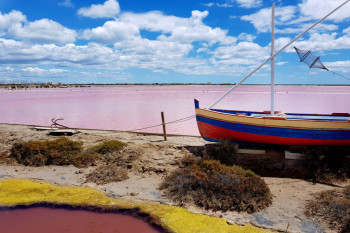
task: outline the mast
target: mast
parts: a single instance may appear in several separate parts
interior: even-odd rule
[[[297,36],[292,40],[289,42],[279,50],[272,56],[271,56],[256,68],[245,77],[241,80],[218,99],[211,105],[207,108],[210,109],[212,108],[217,104],[223,99],[231,92],[247,79],[262,67],[280,53],[284,50],[295,41],[298,39],[317,25],[336,11],[343,6],[349,2],[350,0],[347,0],[344,2],[325,16],[321,19],[319,20],[311,26],[306,30]]]
[[[273,115],[274,115],[274,108],[275,90],[275,82],[274,78],[275,62],[274,49],[275,31],[275,3],[273,3],[272,6],[272,16],[271,35],[271,74],[271,110],[270,114]]]

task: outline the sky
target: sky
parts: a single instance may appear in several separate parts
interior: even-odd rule
[[[0,82],[5,83],[35,82],[90,83],[236,83],[257,67],[271,55],[271,8],[273,1],[276,5],[275,30],[275,52],[281,48],[291,40],[344,1],[344,0],[230,0],[118,0],[0,0]],[[350,85],[350,2],[291,45],[276,57],[275,79],[277,84],[321,84]],[[311,69],[299,60],[293,46],[303,50],[311,50],[313,55],[318,56],[328,69],[344,77],[319,69]],[[268,84],[270,80],[270,67],[268,63],[244,83],[251,84]]]

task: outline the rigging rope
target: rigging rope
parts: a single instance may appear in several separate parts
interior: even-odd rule
[[[337,75],[348,80],[350,80],[350,78],[344,76],[340,74],[333,71],[329,70],[332,74],[333,72],[333,75]]]
[[[302,62],[306,63],[309,67],[310,68],[315,68],[324,69],[334,74],[332,75],[337,75],[348,80],[350,80],[350,78],[344,76],[331,70],[330,70],[323,65],[321,61],[319,56],[317,57],[312,54],[310,50],[308,51],[299,49],[295,47],[294,47],[300,59],[300,62]]]

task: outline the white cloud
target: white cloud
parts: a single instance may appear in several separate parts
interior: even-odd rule
[[[239,5],[240,7],[245,8],[257,8],[261,6],[262,4],[262,0],[235,0]]]
[[[212,2],[208,2],[210,3],[203,3],[202,5],[209,7],[215,6],[213,5],[216,3]]]
[[[252,23],[259,33],[260,32],[266,32],[270,31],[271,27],[271,8],[264,8],[255,13],[248,15],[242,16],[241,19],[249,22]],[[276,7],[275,14],[275,21],[276,25],[284,24],[290,20],[295,17],[296,9],[296,7],[292,6],[287,6],[285,7]]]
[[[337,37],[337,33],[333,33],[329,34],[325,33],[319,34],[321,33],[312,33],[308,39],[306,40],[301,41],[297,41],[294,43],[296,47],[301,48],[299,49],[304,49],[316,51],[327,51],[337,49],[350,49],[350,37],[346,35],[341,37]]]
[[[219,28],[212,28],[204,24],[202,21],[208,14],[207,10],[202,12],[195,10],[192,14],[190,18],[184,18],[173,16],[169,16],[165,15],[158,11],[154,11],[140,14],[129,13],[125,13],[120,16],[120,20],[124,22],[132,24],[136,26],[141,30],[147,30],[153,32],[158,32],[164,34],[159,39],[186,43],[191,43],[195,41],[206,41],[212,43],[231,43],[235,41],[234,37],[227,36],[227,31]]]
[[[47,19],[43,19],[32,22],[23,25],[19,23],[11,26],[8,31],[8,34],[13,36],[19,39],[30,41],[41,43],[56,43],[63,44],[67,43],[74,42],[77,34],[74,30],[69,29],[54,21]]]
[[[135,37],[139,35],[139,31],[138,27],[132,24],[117,20],[113,21],[108,21],[101,27],[99,27],[91,29],[84,30],[83,34],[83,38],[89,40],[93,40],[93,41],[105,44],[112,44],[118,41],[132,40]]]
[[[283,61],[281,62],[277,62],[276,65],[281,66],[288,63],[289,62]]]
[[[217,48],[214,52],[214,56],[216,59],[223,60],[229,60],[231,64],[238,64],[251,65],[256,64],[264,59],[268,58],[269,51],[269,47],[262,47],[259,45],[255,43],[251,42],[239,42],[238,44],[229,46],[222,46]]]
[[[215,6],[225,8],[229,8],[234,7],[234,3],[236,2],[240,8],[257,8],[261,6],[262,4],[262,0],[227,0],[224,2],[215,2],[217,3],[211,2],[203,4],[202,5],[209,7]]]
[[[2,14],[0,11],[0,31],[1,29],[5,30],[9,28],[13,25],[26,21],[26,16],[21,13],[20,11],[12,10],[11,12],[7,14]]]
[[[349,27],[343,30],[344,35],[345,34],[349,36],[350,36],[350,27]]]
[[[168,37],[167,40],[176,41],[184,43],[191,43],[195,41],[206,41],[212,44],[219,42],[227,44],[235,41],[236,40],[232,37],[228,37],[227,35],[227,31],[223,30],[219,28],[214,28],[214,29],[203,24],[198,24],[194,23],[187,26],[177,27],[172,31],[171,36]]]
[[[194,20],[202,21],[202,20],[208,16],[209,12],[208,11],[204,11],[202,12],[197,10],[193,10],[195,11],[192,11],[192,16],[190,17]]]
[[[21,76],[28,77],[54,77],[61,76],[68,73],[70,72],[68,70],[60,69],[52,68],[54,69],[45,69],[37,67],[26,67],[21,69],[20,70]]]
[[[192,45],[188,44],[181,43],[169,41],[151,40],[144,38],[138,37],[131,41],[125,42],[118,42],[114,44],[114,47],[119,50],[124,54],[133,54],[145,56],[149,54],[151,59],[153,55],[155,59],[160,56],[169,58],[174,57],[182,57],[186,55],[190,52],[193,47]]]
[[[14,65],[19,66],[26,64],[27,74],[34,78],[34,73],[39,74],[44,66],[53,66],[68,67],[80,69],[100,69],[116,71],[121,71],[131,68],[146,69],[151,70],[156,72],[172,70],[178,73],[191,74],[213,74],[232,75],[229,65],[219,63],[215,64],[215,60],[195,58],[188,57],[189,52],[194,49],[191,44],[157,40],[149,40],[141,37],[137,37],[133,40],[116,42],[113,48],[92,43],[83,46],[79,46],[72,44],[61,46],[51,44],[37,45],[33,46],[25,42],[21,42],[0,38],[0,52],[2,55],[0,58],[0,65],[10,66]],[[51,76],[45,71],[43,71],[42,76]],[[238,76],[238,73],[233,74]]]
[[[65,0],[59,3],[58,4],[58,5],[66,7],[74,7],[73,2],[72,4],[71,0]]]
[[[275,30],[276,33],[291,34],[299,34],[303,32],[307,29],[313,24],[311,23],[303,23],[305,24],[300,24],[300,26],[298,27],[286,28],[280,29],[280,28]],[[321,23],[316,26],[316,27],[309,31],[311,32],[316,31],[320,33],[325,32],[332,31],[336,31],[338,28],[338,26],[334,24],[325,24]]]
[[[44,70],[40,68],[36,67],[27,67],[20,70],[23,70],[21,71],[27,72],[33,74],[33,73],[35,74],[39,74],[43,72],[44,72]]]
[[[254,41],[254,40],[257,36],[250,34],[244,33],[244,32],[240,34],[237,39],[241,41],[246,41],[250,42]]]
[[[49,65],[55,65],[71,67],[87,67],[91,68],[102,67],[106,67],[111,69],[115,69],[115,65],[113,62],[120,56],[110,48],[96,44],[90,43],[89,45],[79,46],[72,44],[67,44],[63,46],[53,45],[55,44],[32,45],[28,43],[4,39],[0,38],[0,52],[3,56],[0,57],[0,64],[16,65],[19,64],[29,64],[36,65],[40,64]]]
[[[350,73],[350,60],[346,60],[344,61],[328,62],[324,62],[324,64],[329,70],[334,71],[338,71],[346,73]],[[348,78],[350,78],[349,76]]]
[[[158,11],[150,11],[152,12],[142,13],[138,14],[129,12],[130,13],[123,13],[120,17],[121,21],[135,25],[141,29],[155,32],[170,33],[172,32],[174,28],[178,25],[182,25],[186,23],[186,19],[174,16],[168,16]]]
[[[60,67],[67,67],[77,69],[90,69],[107,70],[111,72],[118,72],[132,68],[149,70],[159,73],[173,72],[194,75],[205,75],[214,74],[219,75],[240,76],[270,55],[270,47],[253,42],[257,36],[252,34],[242,33],[236,38],[228,35],[228,31],[206,25],[203,21],[210,12],[194,10],[189,17],[179,17],[156,11],[141,13],[121,13],[117,19],[107,21],[101,26],[80,31],[79,38],[88,40],[86,45],[73,45],[77,37],[77,32],[49,19],[43,19],[28,23],[25,16],[20,12],[13,11],[7,14],[0,14],[0,27],[7,36],[19,40],[0,38],[0,67],[14,67],[20,77],[21,71],[24,75],[39,76],[68,76],[72,74]],[[302,49],[310,49],[321,51],[333,49],[350,48],[350,28],[344,29],[342,34],[330,33],[339,28],[334,24],[320,24],[315,34],[314,30],[295,44]],[[278,33],[298,33],[309,25],[311,16],[301,16],[302,19],[296,17],[297,8],[292,6],[276,8],[276,24]],[[266,32],[270,30],[271,18],[271,9],[265,8],[251,15],[242,17],[242,19],[253,23],[259,32]],[[81,14],[90,17],[101,18],[102,14],[96,12],[102,12],[107,3],[117,1],[108,1],[101,5],[93,5]],[[283,37],[276,40],[276,48],[278,49],[288,42],[290,38]],[[141,37],[148,32],[152,32],[152,39]],[[293,24],[298,24],[297,30],[291,30]],[[107,17],[117,16],[115,12]],[[276,65],[284,65],[283,61]],[[12,71],[3,69],[9,73]]]
[[[321,0],[323,1],[315,0],[304,0],[298,5],[300,9],[300,10],[303,15],[311,17],[314,19],[319,19],[323,17],[344,2],[344,0]],[[337,22],[338,22],[350,17],[350,4],[348,3],[341,8],[330,16],[329,16],[328,20],[333,20]]]
[[[80,15],[91,18],[115,18],[120,12],[120,8],[119,3],[115,0],[108,0],[102,4],[93,4],[89,7],[80,8],[77,13]]]
[[[218,7],[229,8],[233,7],[233,5],[228,3],[220,4],[221,3],[216,3],[217,8]]]
[[[143,38],[139,37],[132,41],[124,42],[118,42],[114,44],[114,48],[120,53],[120,60],[118,64],[120,66],[128,66],[154,70],[169,69],[176,70],[177,67],[182,66],[188,66],[183,63],[187,63],[190,59],[185,56],[192,50],[193,46],[189,44],[185,44],[181,43],[165,41],[154,40],[150,40]]]

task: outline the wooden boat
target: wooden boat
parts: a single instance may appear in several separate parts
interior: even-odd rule
[[[310,114],[279,114],[274,111],[274,57],[311,29],[349,1],[348,0],[295,38],[274,54],[274,4],[272,8],[272,28],[271,57],[269,58],[234,86],[213,104],[206,109],[199,107],[199,101],[195,100],[196,119],[201,136],[208,141],[217,141],[223,139],[228,139],[240,143],[266,144],[285,145],[322,146],[350,146],[350,113],[335,113],[330,115]],[[271,111],[267,112],[261,112],[213,109],[212,108],[238,86],[269,61],[271,61]]]
[[[339,146],[350,145],[350,115],[346,113],[342,114],[323,115],[309,114],[276,114],[272,116],[269,112],[255,112],[228,110],[212,109],[205,109],[199,108],[199,101],[195,100],[196,117],[199,131],[201,135],[205,140],[212,141],[217,141],[223,139],[229,139],[238,142],[261,143],[266,144],[289,145],[322,146]]]

